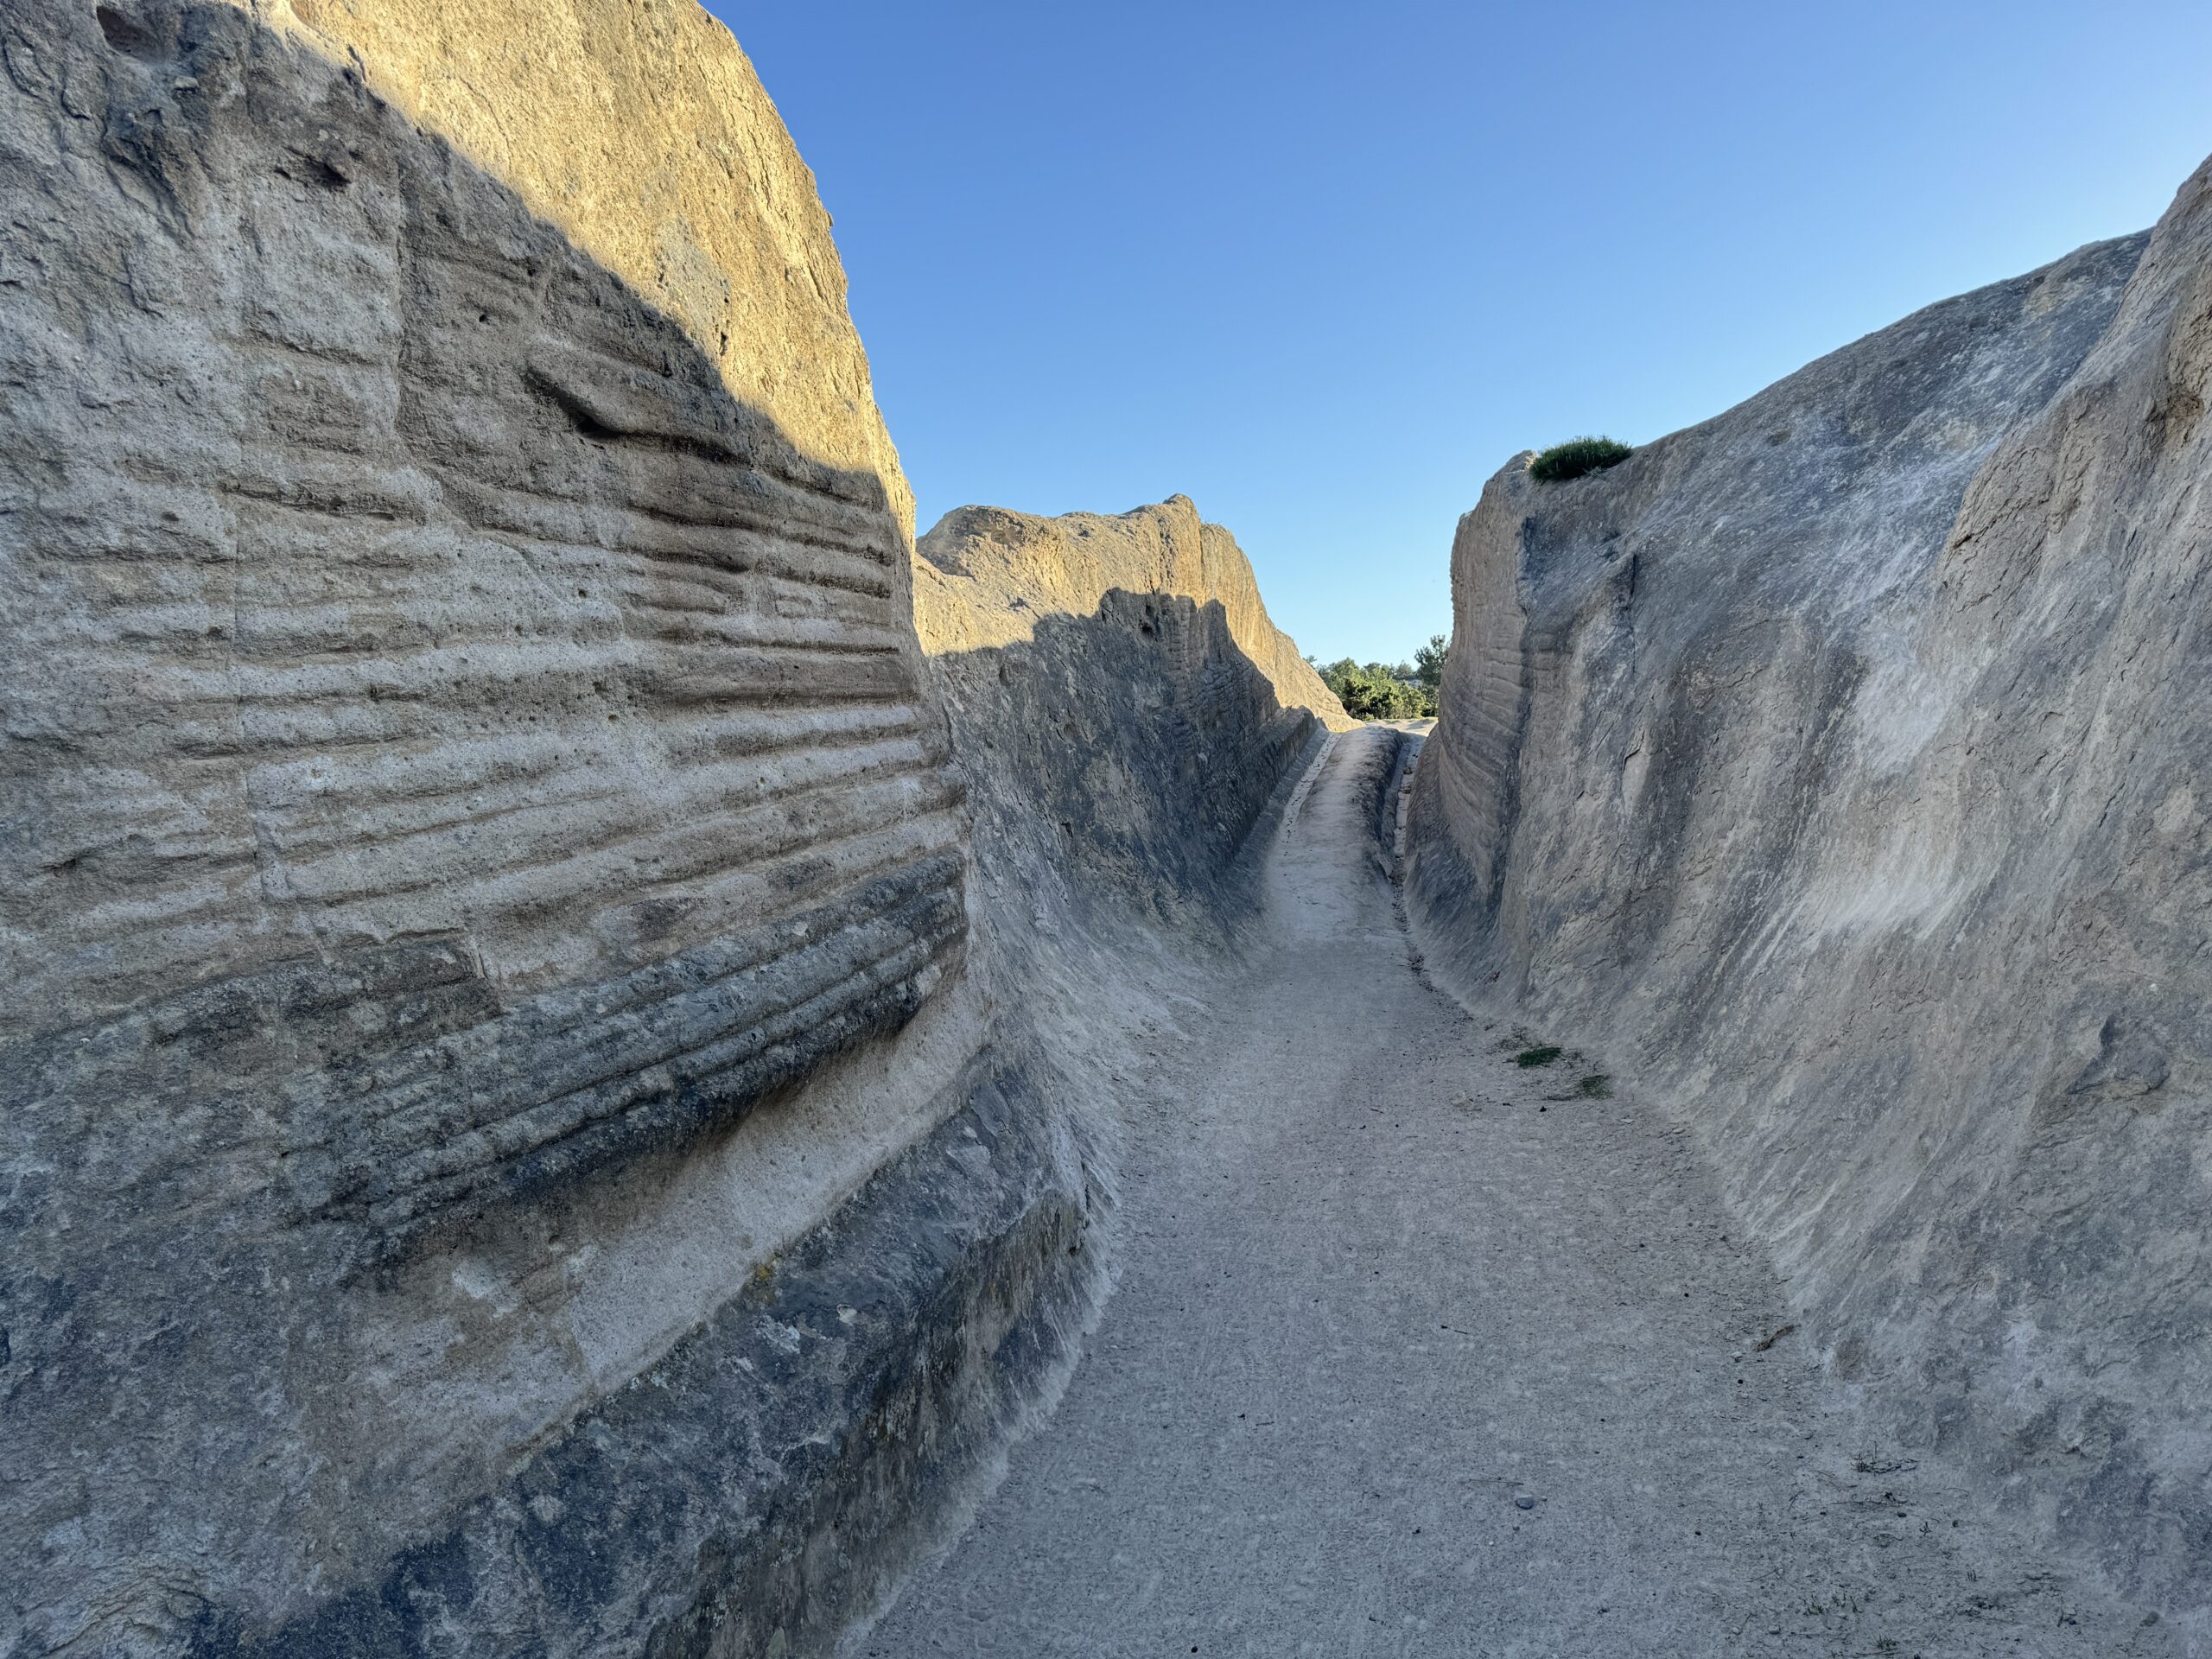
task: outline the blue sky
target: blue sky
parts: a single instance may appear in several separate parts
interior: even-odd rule
[[[755,61],[831,208],[879,397],[929,523],[971,500],[1035,512],[1119,511],[1181,491],[1239,536],[1276,618],[1309,652],[1396,659],[1449,624],[1446,559],[1455,519],[1516,451],[1592,430],[1639,442],[1715,413],[1815,357],[1927,303],[2152,222],[2212,145],[2212,6],[2193,3],[1457,5],[1399,0],[1364,3],[893,4],[883,0],[710,0]]]

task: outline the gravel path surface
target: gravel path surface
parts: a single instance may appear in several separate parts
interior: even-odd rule
[[[2103,1598],[2086,1575],[2048,1559],[1933,1459],[1882,1444],[1791,1331],[1783,1287],[1731,1228],[1690,1143],[1619,1079],[1607,1098],[1582,1094],[1572,1033],[1533,1033],[1571,1051],[1544,1067],[1514,1064],[1527,1035],[1486,1025],[1421,979],[1371,848],[1368,816],[1389,739],[1366,731],[1335,740],[1269,853],[1267,941],[1159,1056],[1132,1116],[1123,1173],[1120,1283],[1053,1418],[1012,1453],[1007,1475],[963,1535],[849,1651],[864,1656],[1470,1655],[2152,1655],[2180,1652],[2176,1633]]]

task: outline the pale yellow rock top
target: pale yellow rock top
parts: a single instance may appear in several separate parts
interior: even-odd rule
[[[1274,683],[1282,705],[1306,707],[1334,731],[1357,727],[1292,641],[1269,618],[1249,560],[1226,528],[1204,522],[1190,498],[1179,495],[1121,515],[1077,513],[1046,518],[991,507],[965,507],[949,514],[922,538],[916,563],[914,597],[916,626],[925,651],[934,656],[1027,641],[1042,615],[1092,616],[1112,590],[1187,597],[1201,606],[1219,602],[1236,645]]]
[[[355,62],[376,92],[513,189],[537,213],[683,327],[720,369],[732,394],[774,419],[801,452],[837,467],[876,472],[908,537],[913,531],[912,498],[873,396],[868,362],[848,312],[846,280],[815,181],[747,58],[727,29],[691,0],[231,0],[334,60]]]

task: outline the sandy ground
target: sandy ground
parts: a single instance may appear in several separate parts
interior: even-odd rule
[[[1471,1015],[1420,976],[1363,816],[1383,739],[1364,731],[1335,740],[1269,852],[1268,925],[1246,970],[1216,986],[1181,1043],[1161,1043],[1128,1109],[1119,1286],[1052,1419],[1020,1446],[971,1525],[849,1652],[868,1656],[1437,1655],[2151,1655],[2178,1652],[2174,1630],[2104,1599],[2086,1575],[2048,1559],[1949,1470],[1882,1442],[1790,1332],[1784,1291],[1758,1255],[1737,1242],[1691,1146],[1620,1078],[1604,1098],[1581,1093],[1572,1033],[1517,1033]],[[1571,1050],[1551,1065],[1522,1069],[1510,1057],[1532,1034]]]

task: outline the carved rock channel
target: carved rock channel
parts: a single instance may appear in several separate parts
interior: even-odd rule
[[[757,1655],[1161,1651],[2196,1653],[2212,1630],[2207,1230],[2205,402],[2212,349],[2212,169],[2155,228],[1912,316],[1599,474],[1547,485],[1511,462],[1459,529],[1453,634],[1436,732],[1353,722],[1268,616],[1244,553],[1184,496],[1117,516],[960,509],[919,538],[813,181],[736,42],[690,0],[34,0],[0,19],[0,1656]]]

